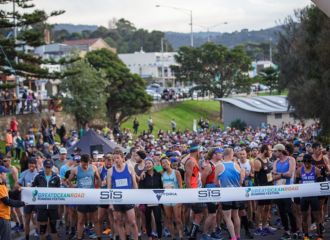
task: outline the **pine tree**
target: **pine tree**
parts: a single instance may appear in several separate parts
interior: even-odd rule
[[[44,34],[45,30],[51,27],[46,23],[48,18],[62,14],[65,11],[54,11],[48,14],[41,10],[35,9],[35,7],[32,0],[1,0],[0,3],[1,8],[0,13],[0,74],[21,76],[25,78],[35,79],[42,78],[58,78],[59,74],[49,74],[47,69],[41,68],[41,64],[46,63],[39,57],[35,56],[28,52],[27,46],[34,47],[39,46],[44,44]]]

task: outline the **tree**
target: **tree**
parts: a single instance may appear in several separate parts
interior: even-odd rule
[[[34,7],[31,0],[4,0],[0,2],[1,7],[0,22],[0,46],[2,50],[0,53],[0,72],[7,75],[15,74],[19,76],[35,78],[49,78],[50,76],[47,70],[40,67],[43,62],[40,58],[21,50],[16,49],[22,49],[26,46],[31,46],[33,47],[42,45],[44,42],[44,31],[50,26],[45,23],[49,17],[56,16],[61,14],[65,11],[54,11],[47,15],[43,10],[33,9]],[[15,35],[14,31],[15,25],[17,28],[17,41],[15,41],[14,36]],[[15,3],[16,10],[13,14],[12,7]],[[30,12],[26,12],[28,8]]]
[[[259,74],[261,78],[261,83],[269,87],[270,94],[272,94],[272,91],[275,90],[279,90],[279,71],[273,67],[269,67],[264,69],[259,73]]]
[[[113,127],[116,123],[120,123],[126,120],[133,115],[145,112],[151,107],[151,97],[145,92],[146,82],[136,74],[131,74],[123,62],[115,54],[110,51],[105,49],[89,52],[86,56],[87,60],[94,68],[103,72],[106,83],[105,91],[108,95],[106,102],[108,118]]]
[[[61,91],[65,93],[63,99],[64,111],[65,111],[74,115],[79,126],[83,126],[87,123],[96,118],[106,111],[106,93],[104,90],[106,86],[106,82],[103,78],[101,72],[95,69],[85,60],[81,60],[74,63],[69,67],[67,71],[76,72],[75,75],[64,78],[60,86]]]
[[[292,17],[287,18],[284,27],[284,32],[280,34],[277,59],[281,71],[280,78],[280,88],[288,88],[288,100],[298,117],[308,119],[318,119],[321,125],[323,135],[329,136],[330,132],[330,120],[329,116],[330,108],[330,72],[329,68],[330,64],[330,47],[329,43],[330,35],[330,19],[315,6],[309,6],[302,10],[295,12],[295,18],[299,22],[295,22]]]
[[[251,61],[244,51],[243,47],[239,46],[232,49],[229,49],[224,46],[211,43],[207,43],[198,48],[185,47],[181,47],[178,52],[176,59],[178,66],[172,66],[178,81],[191,82],[198,85],[191,90],[211,91],[215,97],[220,98],[226,97],[234,91],[241,92],[249,92],[251,83],[247,73],[251,66]]]

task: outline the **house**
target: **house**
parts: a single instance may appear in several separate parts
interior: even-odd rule
[[[101,38],[96,38],[92,39],[88,39],[72,40],[68,40],[63,42],[63,44],[65,44],[75,49],[77,49],[84,54],[88,52],[105,48],[113,52],[114,53],[116,53],[116,49],[111,47]]]
[[[176,86],[175,77],[174,73],[171,68],[172,65],[177,65],[175,58],[176,52],[151,52],[147,53],[142,50],[141,51],[132,53],[124,54],[119,54],[118,57],[124,62],[126,66],[130,69],[131,73],[137,74],[141,77],[145,79],[150,80],[159,84],[164,87],[172,87]]]
[[[238,119],[245,122],[249,126],[256,128],[266,124],[281,126],[283,122],[287,123],[291,122],[292,124],[295,120],[292,111],[289,107],[287,100],[285,96],[261,96],[259,97],[243,97],[227,98],[223,98],[215,99],[222,102],[222,110],[224,123],[225,127],[230,126],[231,122],[232,122]]]

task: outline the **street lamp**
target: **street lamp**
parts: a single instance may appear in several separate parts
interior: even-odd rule
[[[188,12],[190,16],[190,36],[191,34],[190,38],[191,46],[192,48],[194,44],[193,35],[193,25],[192,10],[184,8],[180,8],[171,6],[163,5],[156,5],[157,8],[161,7],[174,9],[176,10]]]
[[[222,22],[224,23],[215,24],[217,25],[208,26],[196,25],[196,24],[194,25],[207,30],[208,38],[208,42],[210,42],[210,29],[217,27],[221,25],[226,25],[229,23],[227,22]]]

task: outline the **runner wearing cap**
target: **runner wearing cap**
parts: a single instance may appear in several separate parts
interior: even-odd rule
[[[45,235],[47,231],[47,224],[49,223],[52,239],[57,239],[57,235],[56,222],[58,219],[58,205],[36,205],[37,213],[37,220],[39,224],[39,231],[41,240],[46,239]],[[44,170],[39,173],[33,180],[32,187],[40,187],[55,188],[59,188],[61,184],[60,177],[56,173],[52,171],[54,165],[51,160],[48,159],[44,161]]]
[[[66,148],[62,147],[61,149],[60,147],[59,154],[60,154],[59,159],[55,160],[55,166],[60,170],[62,166],[66,163],[67,159],[67,152]]]
[[[318,239],[322,239],[321,223],[320,218],[320,209],[318,197],[305,197],[301,199],[302,223],[303,232],[304,236],[304,240],[310,240],[308,222],[310,213],[309,208],[314,218],[317,223],[317,227]],[[322,181],[321,171],[312,164],[312,156],[306,153],[303,158],[303,165],[297,170],[296,175],[296,183],[306,184],[313,183],[318,181]]]
[[[242,171],[239,165],[233,161],[234,154],[233,149],[227,147],[224,151],[223,156],[224,158],[222,162],[216,166],[215,173],[215,178],[214,182],[217,186],[226,188],[229,187],[240,187],[244,179],[244,171]],[[221,203],[222,207],[223,216],[228,230],[231,238],[231,240],[235,240],[240,239],[240,220],[238,212],[239,206],[239,202],[232,201],[232,202]]]
[[[7,240],[11,240],[10,221],[10,217],[11,207],[19,208],[25,206],[24,202],[18,200],[14,200],[10,199],[6,185],[6,178],[7,180],[6,174],[9,172],[7,168],[0,166],[0,239]]]
[[[114,166],[108,170],[107,180],[107,184],[109,189],[136,189],[137,185],[135,173],[133,167],[125,163],[124,154],[120,148],[115,148],[113,155],[114,159]],[[138,240],[138,229],[137,227],[135,213],[133,204],[126,205],[113,205],[115,226],[117,233],[119,234],[120,240],[126,240],[125,223],[127,223],[131,231],[134,240]]]
[[[114,236],[114,230],[113,223],[114,225],[113,213],[112,209],[109,208],[109,205],[99,205],[98,214],[98,223],[101,230],[102,230],[104,218],[105,219],[107,220],[109,225],[108,226],[103,232],[104,235],[109,235],[110,237]],[[113,163],[113,155],[111,154],[106,154],[104,158],[105,160],[104,164],[103,166],[99,168],[99,172],[101,180],[101,188],[107,189],[107,176],[108,170],[112,167]]]
[[[98,170],[94,165],[90,164],[90,158],[88,154],[83,154],[81,157],[80,163],[77,167],[72,170],[68,180],[68,182],[72,188],[73,187],[72,182],[73,179],[76,178],[77,184],[77,188],[92,189],[96,188],[100,185],[101,181],[100,176]],[[84,230],[84,225],[87,219],[87,215],[89,214],[89,219],[91,223],[96,223],[95,227],[96,233],[98,238],[101,239],[101,233],[98,222],[97,209],[97,205],[88,204],[90,205],[79,205],[77,208],[78,214],[77,235],[77,239],[82,239]],[[90,233],[91,236],[95,234]]]
[[[215,169],[217,165],[221,162],[223,156],[222,155],[224,151],[222,148],[213,148],[207,154],[205,163],[201,172],[201,178],[202,184],[204,188],[215,188],[216,186],[214,182],[215,182]],[[207,203],[207,208],[208,212],[204,225],[204,232],[203,237],[206,238],[220,238],[220,235],[215,231],[217,226],[217,221],[216,216],[219,205],[220,204],[218,204],[214,202],[209,202],[211,203]]]
[[[29,158],[28,163],[28,169],[22,172],[18,181],[19,186],[22,187],[31,187],[34,179],[38,174],[38,172],[36,168],[36,159],[34,158]],[[30,223],[33,211],[34,213],[35,211],[35,206],[33,205],[29,205],[24,207],[24,223],[25,239],[27,240],[29,239],[30,227]],[[37,233],[37,231],[35,235],[36,237]]]
[[[182,204],[163,204],[164,208],[165,216],[167,219],[167,226],[170,232],[172,237],[174,238],[176,232],[179,234],[179,238],[181,239],[183,238],[182,217],[181,213],[182,211]],[[166,157],[165,157],[161,159],[161,164],[164,170],[163,174],[162,175],[162,180],[164,189],[175,189],[182,188],[182,180],[181,175],[179,171],[172,168],[171,164],[170,160]],[[177,161],[176,157],[171,157],[171,161]],[[176,229],[177,231],[175,231],[175,227]]]
[[[201,179],[200,170],[198,162],[200,158],[201,154],[200,151],[200,147],[197,143],[194,143],[190,144],[190,150],[189,148],[190,153],[185,163],[185,182],[186,188],[200,188],[202,184]],[[191,204],[191,209],[194,214],[192,224],[189,235],[189,239],[196,239],[198,231],[200,227],[200,224],[203,218],[202,213],[205,205],[202,203],[193,203],[195,204]]]
[[[290,185],[294,183],[294,178],[295,174],[296,164],[294,159],[289,157],[284,145],[282,144],[276,144],[273,149],[274,154],[277,159],[274,163],[273,170],[273,177],[275,185]],[[292,199],[276,199],[276,203],[278,207],[282,225],[283,225],[285,231],[281,239],[284,240],[291,239],[291,234],[292,232],[292,237],[297,238],[297,229],[296,220],[293,214],[292,209]],[[290,221],[291,232],[290,233],[289,222]]]
[[[67,187],[66,186],[66,176],[65,176],[67,172],[68,171],[72,169],[74,164],[73,159],[73,157],[70,157],[66,162],[60,169],[59,171],[59,175],[61,180],[61,188]],[[70,220],[71,216],[70,215],[70,211],[68,210],[68,206],[64,205],[60,205],[59,208],[59,217],[61,220],[64,213],[66,214],[64,216],[66,228],[66,235],[69,235],[70,231]],[[60,224],[62,223],[61,221]]]

